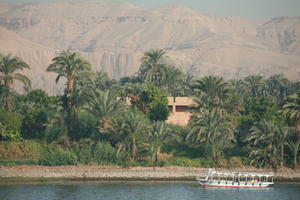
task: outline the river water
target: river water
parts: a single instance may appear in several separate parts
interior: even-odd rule
[[[108,182],[104,183],[94,182],[65,182],[67,183],[27,184],[4,184],[0,185],[0,200],[103,200],[184,200],[251,200],[300,200],[300,184],[278,184],[271,188],[262,189],[222,188],[208,188],[200,187],[197,183],[191,182]]]

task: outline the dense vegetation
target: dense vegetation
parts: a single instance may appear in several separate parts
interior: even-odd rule
[[[86,164],[131,166],[139,165],[148,166],[178,165],[180,166],[233,167],[245,165],[253,165],[259,167],[297,167],[300,137],[300,83],[286,79],[283,75],[274,75],[268,78],[258,75],[251,75],[242,79],[226,80],[219,76],[208,76],[196,78],[169,64],[164,50],[150,50],[144,54],[138,74],[112,81],[105,72],[92,72],[89,62],[76,53],[65,51],[57,54],[46,70],[57,74],[56,82],[63,78],[66,82],[66,87],[62,95],[51,96],[41,89],[30,90],[30,80],[18,71],[30,67],[19,58],[8,55],[0,55],[0,165],[36,164],[45,165],[63,165]],[[172,125],[165,122],[169,114],[167,96],[184,96],[193,97],[195,104],[189,108],[193,114],[187,126],[183,127]],[[24,85],[24,94],[19,94],[12,88],[15,80],[21,81]],[[129,100],[131,105],[126,104]]]

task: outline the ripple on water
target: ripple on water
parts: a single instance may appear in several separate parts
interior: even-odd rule
[[[300,199],[300,184],[288,184],[276,185],[272,188],[258,189],[236,188],[204,188],[195,183],[167,182],[163,183],[135,182],[110,183],[84,182],[79,183],[49,184],[28,184],[6,185],[0,185],[0,200],[16,200],[20,199],[25,200],[97,200],[101,199],[110,200],[175,200],[197,200],[201,199],[210,200],[237,200],[241,199],[246,200],[296,200]]]

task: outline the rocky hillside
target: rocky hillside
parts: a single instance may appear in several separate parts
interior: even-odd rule
[[[60,2],[58,3],[41,3],[19,4],[0,3],[0,52],[18,55],[32,66],[32,70],[26,72],[33,80],[33,86],[43,88],[52,93],[60,92],[61,85],[54,85],[54,75],[44,71],[57,51],[67,49],[79,52],[92,63],[94,69],[107,71],[111,77],[116,78],[132,74],[137,71],[140,64],[140,59],[144,51],[154,48],[158,48],[167,50],[170,62],[195,76],[210,74],[222,75],[228,78],[243,77],[249,74],[261,74],[267,76],[276,73],[283,73],[291,79],[300,79],[300,17],[280,17],[269,20],[254,20],[236,17],[225,17],[210,15],[204,15],[183,6],[172,4],[150,10],[146,10],[127,3],[98,3]]]

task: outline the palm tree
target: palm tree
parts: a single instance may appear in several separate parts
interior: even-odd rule
[[[184,90],[184,96],[192,96],[193,93],[192,86],[194,83],[194,78],[193,76],[188,74],[186,76],[184,73],[184,77],[182,81],[183,86]]]
[[[288,97],[285,104],[283,106],[281,111],[289,116],[289,118],[293,120],[296,132],[297,141],[300,142],[300,91],[299,89],[296,93]]]
[[[234,133],[234,125],[227,117],[221,116],[217,113],[206,110],[203,110],[199,115],[195,122],[192,124],[192,128],[187,136],[187,140],[193,143],[202,143],[202,142],[206,143],[210,150],[213,159],[216,165],[219,165],[219,161],[224,149],[230,145],[235,140]]]
[[[255,125],[250,129],[251,133],[247,136],[246,141],[247,141],[253,144],[256,148],[250,153],[250,157],[254,156],[253,162],[255,160],[260,160],[262,155],[266,156],[265,157],[262,161],[266,163],[258,163],[261,165],[267,164],[267,165],[271,166],[275,169],[276,169],[278,162],[278,150],[278,146],[275,139],[278,134],[278,126],[277,126],[275,121],[271,121],[263,120],[262,121]]]
[[[47,71],[50,72],[54,72],[58,74],[55,81],[57,83],[60,79],[61,77],[65,77],[67,80],[67,87],[66,91],[68,100],[68,107],[71,111],[72,105],[72,96],[74,88],[74,82],[77,77],[84,72],[89,71],[90,69],[90,63],[85,60],[76,53],[68,51],[65,51],[58,53],[58,55],[52,60],[54,62],[48,66]]]
[[[68,126],[70,117],[68,116],[67,107],[67,99],[65,95],[61,96],[57,96],[53,105],[54,105],[52,109],[49,111],[52,112],[53,110],[53,116],[48,125],[50,128],[51,129],[55,130],[56,133],[59,138],[58,138],[65,146],[69,146],[69,137]]]
[[[3,107],[4,109],[5,102],[4,104],[5,100],[4,102],[5,97],[4,99],[5,94],[4,96],[5,92],[5,90],[4,86],[0,81],[0,104],[1,104],[0,108]]]
[[[135,105],[140,97],[142,93],[146,88],[146,85],[144,84],[138,83],[132,84],[134,83],[127,83],[123,85],[122,85],[120,89],[119,94],[122,99],[122,100],[126,101],[126,99],[130,99],[129,100],[132,105]]]
[[[118,140],[117,144],[119,151],[121,148],[130,153],[129,154],[130,162],[133,162],[136,158],[136,156],[138,152],[138,142],[142,137],[144,134],[144,139],[146,135],[147,137],[148,125],[148,120],[143,113],[140,112],[134,108],[134,109],[131,110],[113,119],[112,126],[110,131],[114,134],[114,137]]]
[[[295,169],[296,169],[298,165],[297,158],[299,150],[299,147],[300,143],[298,142],[294,142],[290,141],[289,143],[288,141],[288,146],[293,155],[293,165]]]
[[[21,81],[25,86],[29,87],[31,86],[31,82],[28,77],[25,76],[19,73],[16,73],[16,71],[26,69],[30,69],[29,65],[17,57],[13,57],[9,54],[10,55],[4,56],[0,55],[0,79],[1,83],[3,80],[4,88],[4,106],[6,110],[11,111],[12,109],[12,105],[10,97],[10,92],[12,88],[15,79],[16,80]]]
[[[111,80],[106,72],[99,71],[99,72],[94,73],[94,80],[95,88],[102,90],[107,90],[112,88],[116,83],[116,81],[112,79]]]
[[[168,127],[166,123],[161,121],[156,121],[158,122],[154,122],[154,123],[150,129],[148,135],[151,145],[151,149],[153,154],[152,159],[154,156],[154,163],[157,163],[158,159],[159,161],[161,146],[165,143],[170,141],[173,139],[179,140],[177,139],[179,139],[177,135],[173,133],[171,129]]]
[[[196,82],[194,86],[193,87],[194,91],[198,93],[203,93],[213,98],[217,97],[220,98],[225,98],[228,94],[229,92],[228,83],[225,82],[223,78],[218,76],[214,76],[210,75],[211,76],[206,76],[200,79],[201,80],[196,80]]]
[[[106,130],[111,127],[110,126],[110,120],[115,116],[119,114],[125,109],[124,102],[120,101],[122,100],[117,100],[117,98],[113,93],[108,90],[104,91],[95,90],[88,100],[88,104],[87,105],[86,110],[92,114],[99,120],[101,129]]]
[[[259,75],[249,75],[251,76],[247,76],[244,80],[244,83],[245,87],[248,92],[249,96],[253,98],[260,97],[264,96],[264,93],[265,85],[263,77]]]
[[[283,168],[284,166],[284,147],[288,144],[288,140],[291,135],[292,131],[292,129],[288,127],[280,126],[279,125],[278,130],[275,140],[276,138],[276,142],[280,150],[280,167]]]
[[[142,63],[139,72],[146,82],[152,83],[156,85],[156,86],[160,86],[165,78],[166,74],[166,64],[164,61],[164,55],[167,53],[163,50],[153,49],[152,50],[145,52],[145,53],[142,59]]]
[[[267,93],[274,101],[281,102],[288,96],[292,86],[292,83],[282,75],[280,74],[276,75],[274,75],[270,77],[270,78],[266,80],[266,85]]]
[[[244,82],[240,79],[232,79],[231,81],[230,79],[228,83],[232,93],[234,93],[234,94],[239,96],[243,98],[245,94]]]
[[[47,71],[50,72],[54,72],[58,74],[55,81],[57,83],[60,79],[61,77],[65,77],[67,80],[66,96],[67,106],[65,107],[67,114],[67,134],[68,132],[67,139],[69,134],[71,134],[72,130],[72,121],[74,120],[75,110],[75,105],[73,100],[74,98],[74,94],[75,80],[83,74],[90,70],[90,64],[76,53],[68,51],[64,51],[59,53],[58,54],[55,58],[52,59],[53,63],[48,66]]]
[[[166,79],[162,80],[162,85],[167,91],[170,95],[174,97],[178,96],[183,93],[183,77],[184,79],[183,73],[180,69],[173,66],[166,66],[166,73],[165,78]]]

